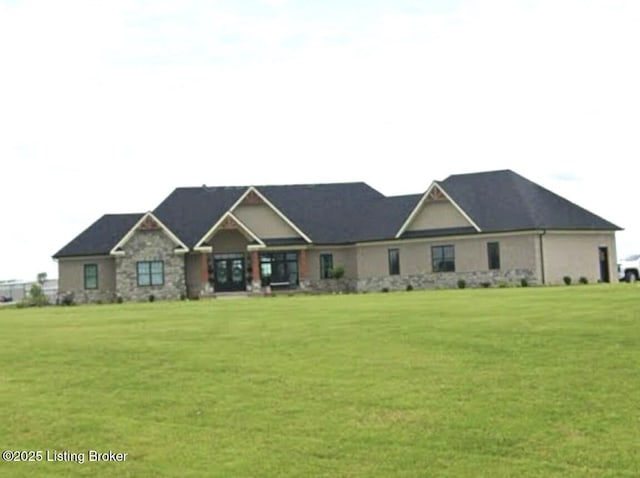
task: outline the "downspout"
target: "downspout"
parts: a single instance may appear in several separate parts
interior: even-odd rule
[[[543,241],[543,237],[547,232],[545,228],[541,234],[539,234],[540,257],[541,265],[541,279],[542,285],[546,285],[545,271],[544,258]]]

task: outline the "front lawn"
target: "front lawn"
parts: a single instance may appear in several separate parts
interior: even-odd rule
[[[0,309],[0,439],[1,449],[85,453],[90,450],[128,453],[126,462],[114,463],[38,462],[0,464],[0,476],[24,476],[250,476],[635,477],[640,475],[640,286],[627,284],[537,288],[427,291],[375,294],[64,307],[33,309]]]

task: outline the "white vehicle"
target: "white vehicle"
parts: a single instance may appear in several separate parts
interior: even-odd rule
[[[618,275],[619,279],[628,282],[636,282],[640,277],[640,254],[634,254],[618,262]]]

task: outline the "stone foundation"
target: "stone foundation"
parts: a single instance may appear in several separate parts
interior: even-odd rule
[[[385,289],[391,291],[406,290],[409,285],[414,289],[458,288],[458,280],[462,279],[466,280],[466,288],[481,287],[486,283],[495,288],[503,284],[510,286],[519,286],[523,278],[527,280],[529,285],[538,285],[539,281],[533,271],[525,269],[515,269],[506,271],[487,271],[436,273],[405,276],[388,276],[358,279],[346,279],[301,280],[298,289],[299,290],[317,293],[340,293],[367,292],[379,292]]]
[[[357,291],[357,281],[353,279],[340,278],[342,279],[326,279],[311,281],[305,281],[304,286],[301,280],[300,289],[302,289],[310,292],[323,293],[348,293]]]
[[[93,290],[81,289],[74,289],[66,291],[59,291],[57,295],[57,302],[62,304],[65,297],[70,296],[73,304],[105,303],[114,303],[116,300],[116,292],[114,291],[97,289]]]
[[[538,285],[539,281],[534,272],[527,269],[515,269],[507,271],[498,271],[448,272],[406,276],[389,276],[361,279],[356,280],[356,290],[360,292],[365,291],[375,292],[385,289],[390,291],[397,290],[405,290],[410,285],[415,289],[454,288],[458,288],[458,280],[462,279],[466,280],[466,287],[482,287],[485,282],[495,287],[504,284],[511,286],[520,285],[522,279],[526,279],[530,285]]]

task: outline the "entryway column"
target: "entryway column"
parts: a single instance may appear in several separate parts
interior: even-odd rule
[[[209,262],[211,255],[207,253],[202,252],[200,255],[200,296],[203,297],[209,296],[213,291],[210,281],[210,266]]]
[[[201,257],[201,267],[200,265],[201,273],[201,282],[208,285],[209,281],[209,275],[208,258],[208,254],[202,252]]]
[[[260,272],[260,268],[259,255],[258,251],[251,251],[251,259],[252,281],[252,291],[259,291],[261,287]]]
[[[305,281],[309,278],[308,277],[307,251],[303,249],[304,250],[300,250],[299,259],[299,280],[301,281]]]

